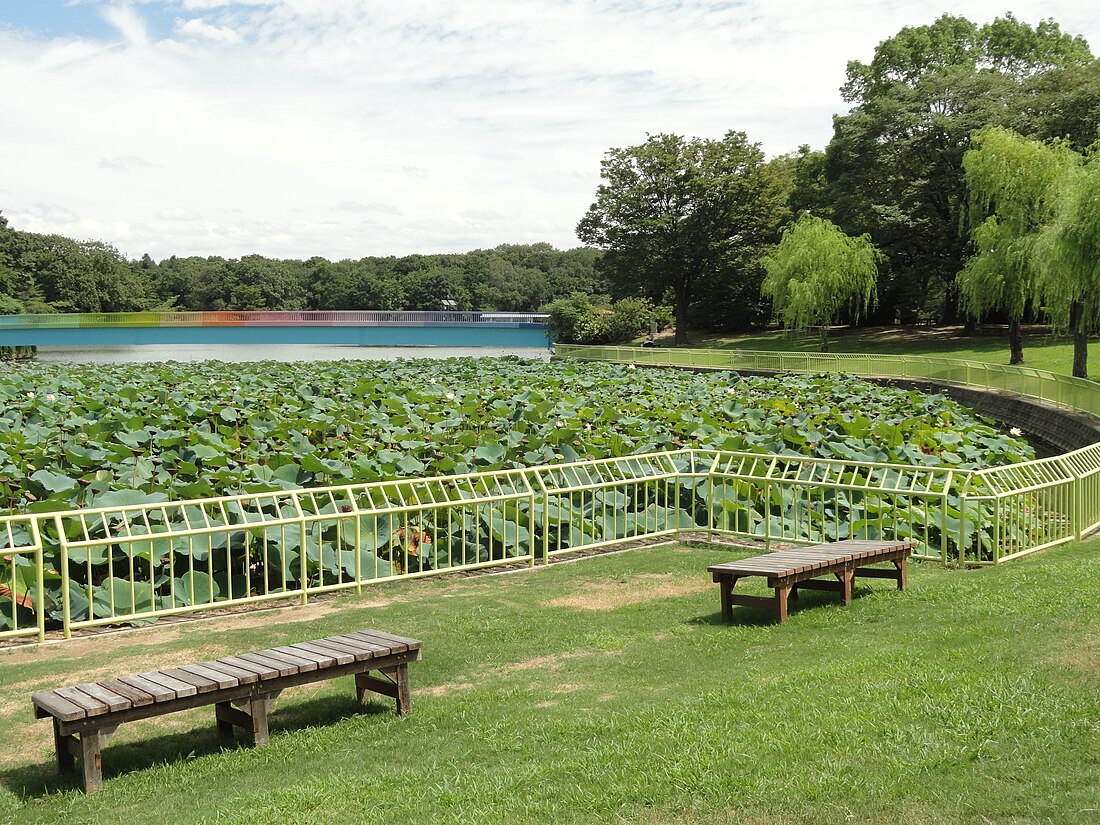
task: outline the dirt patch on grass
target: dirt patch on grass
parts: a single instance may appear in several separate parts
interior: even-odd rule
[[[1072,631],[1068,641],[1047,660],[1051,663],[1067,668],[1096,681],[1100,681],[1100,629],[1089,627]]]
[[[619,581],[609,582],[588,582],[575,593],[544,602],[545,606],[587,611],[606,611],[629,605],[660,599],[676,597],[709,591],[711,583],[701,577],[684,578],[669,574],[639,574]]]
[[[447,683],[417,690],[416,693],[434,697],[442,697],[457,692],[471,689],[476,687],[476,683],[466,680]]]

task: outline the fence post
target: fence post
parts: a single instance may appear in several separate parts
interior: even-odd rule
[[[54,516],[55,525],[58,535],[59,546],[61,553],[61,571],[62,627],[64,639],[71,639],[71,608],[70,595],[71,581],[69,573],[68,554],[68,546],[63,524],[60,514]],[[89,600],[89,612],[91,609],[91,605]]]

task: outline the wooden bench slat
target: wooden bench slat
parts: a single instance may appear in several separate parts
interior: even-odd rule
[[[139,674],[139,676],[157,684],[161,685],[174,693],[176,697],[185,697],[195,695],[198,691],[196,687],[189,683],[173,677],[161,671],[153,671]]]
[[[212,660],[199,663],[194,667],[199,667],[223,674],[229,677],[237,679],[239,684],[250,684],[256,682],[259,678],[256,672],[238,667],[219,660]],[[189,664],[188,668],[192,668]]]
[[[106,704],[111,712],[115,712],[128,709],[132,706],[132,702],[127,698],[97,683],[87,683],[76,686],[76,689],[88,694],[93,697]]]
[[[63,721],[73,721],[87,716],[84,708],[58,695],[55,690],[49,690],[36,693],[32,695],[32,703],[43,711]]]
[[[316,663],[319,669],[325,669],[337,664],[336,658],[330,654],[323,654],[312,651],[290,646],[284,646],[270,649],[276,652],[288,654],[307,659]]]
[[[365,634],[376,637],[390,644],[401,644],[405,645],[407,649],[420,649],[422,646],[422,641],[408,637],[405,637],[374,629],[366,629],[353,632],[361,635]]]
[[[155,682],[141,675],[129,675],[118,678],[120,682],[137,688],[149,694],[155,703],[160,703],[177,697],[175,691],[157,682]]]
[[[298,672],[310,672],[318,669],[318,663],[313,659],[292,653],[282,652],[272,648],[260,651],[256,654],[278,661],[283,661],[296,667]]]
[[[204,678],[215,683],[218,689],[226,689],[235,687],[242,682],[238,678],[225,672],[203,664],[192,664],[188,665],[181,665],[178,670]]]
[[[134,707],[140,707],[151,704],[155,701],[152,694],[141,689],[123,682],[118,679],[112,679],[99,682],[100,685],[121,695],[130,700]]]
[[[219,689],[220,685],[217,681],[208,677],[194,674],[181,668],[169,668],[159,672],[165,675],[177,680],[191,685],[196,688],[198,693],[207,693]]]
[[[239,656],[229,656],[215,661],[218,663],[224,663],[252,673],[259,679],[270,679],[278,677],[279,673],[278,669],[270,665],[263,665],[244,659]]]
[[[332,637],[333,641],[337,641],[352,648],[370,652],[370,656],[387,655],[393,653],[401,653],[407,651],[407,646],[402,644],[377,641],[376,637],[369,634],[359,634],[354,632]]]
[[[86,716],[96,716],[104,714],[108,712],[109,708],[106,703],[96,699],[74,687],[61,687],[54,690],[57,695],[71,702],[84,709]]]
[[[332,649],[338,652],[348,653],[353,656],[353,661],[362,661],[374,658],[374,651],[361,646],[354,646],[349,643],[344,643],[328,638],[314,643],[319,647]]]
[[[319,646],[312,642],[307,643],[297,643],[290,646],[291,648],[304,650],[334,658],[339,665],[349,664],[355,661],[354,655],[343,650],[339,651]]]
[[[274,671],[275,676],[282,677],[293,675],[298,672],[297,666],[287,661],[268,656],[264,656],[258,653],[241,653],[236,658],[255,663],[258,665],[267,667]],[[263,678],[274,678],[264,676]]]

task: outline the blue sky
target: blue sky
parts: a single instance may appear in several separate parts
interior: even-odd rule
[[[829,142],[832,114],[845,110],[839,94],[847,60],[870,60],[875,45],[904,26],[930,23],[942,11],[913,0],[468,0],[0,0],[0,209],[16,228],[110,241],[129,257],[197,254],[343,257],[470,250],[511,242],[547,241],[563,248],[577,245],[573,227],[593,199],[605,150],[641,142],[649,131],[718,138],[729,129],[743,130],[771,156]],[[1030,23],[1050,17],[1100,50],[1100,17],[1077,0],[1014,3],[1013,13]],[[982,24],[1005,12],[1002,0],[957,0],[949,10]]]

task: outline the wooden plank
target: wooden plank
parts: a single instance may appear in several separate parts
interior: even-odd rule
[[[205,676],[200,676],[180,668],[168,668],[159,672],[172,678],[189,684],[195,687],[198,693],[209,693],[220,688],[218,681]]]
[[[134,686],[124,683],[117,679],[99,681],[100,685],[119,694],[130,700],[134,707],[140,707],[154,703],[154,696],[148,692]]]
[[[415,639],[373,629],[364,629],[355,633],[369,634],[379,638],[390,644],[398,643],[403,644],[409,649],[418,649],[422,648],[423,644],[422,640]]]
[[[318,647],[334,650],[338,652],[350,653],[354,657],[354,661],[365,661],[369,660],[375,656],[375,651],[359,646],[354,646],[350,644],[337,641],[330,637],[325,639],[315,640],[312,644]]]
[[[187,669],[200,668],[224,674],[228,677],[235,678],[241,684],[251,684],[257,682],[259,677],[254,671],[241,668],[219,661],[204,661],[193,666],[189,665],[185,666]]]
[[[330,654],[323,654],[299,648],[295,648],[290,646],[284,646],[270,649],[275,652],[288,654],[307,659],[316,663],[319,669],[324,669],[337,663],[334,656]]]
[[[155,703],[159,703],[176,698],[176,692],[156,682],[150,680],[140,675],[122,676],[118,681],[137,688],[149,694]]]
[[[376,637],[367,633],[353,632],[329,638],[333,641],[370,652],[372,657],[394,653],[405,652],[408,648],[404,644],[379,641]]]
[[[69,687],[55,688],[55,694],[77,705],[85,710],[86,716],[91,717],[102,715],[108,713],[109,709],[107,704],[75,688]]]
[[[318,669],[318,665],[315,659],[306,657],[292,652],[282,652],[273,648],[258,651],[256,654],[279,661],[284,661],[296,667],[299,672],[307,672]]]
[[[189,665],[182,665],[177,669],[183,672],[193,674],[196,676],[205,678],[215,683],[218,689],[224,689],[236,687],[240,683],[239,679],[225,672],[203,664],[191,664]]]
[[[132,702],[127,698],[96,683],[79,684],[76,688],[106,704],[112,713],[127,709],[132,706]]]
[[[274,676],[265,676],[261,678],[269,678],[291,676],[298,672],[298,667],[284,660],[280,660],[273,657],[265,656],[255,653],[243,653],[234,658],[254,663],[260,666],[266,667],[274,672]]]
[[[254,674],[260,679],[272,679],[279,677],[279,670],[271,665],[262,665],[255,662],[244,659],[238,656],[228,656],[218,660],[217,663],[224,663],[245,670]]]
[[[71,721],[86,718],[87,714],[85,709],[79,705],[58,695],[53,689],[32,694],[32,703],[47,715],[52,716],[63,721]],[[41,714],[36,718],[42,718]]]
[[[154,671],[138,674],[140,677],[162,686],[168,690],[173,692],[177,698],[191,696],[195,695],[198,691],[194,685],[176,678],[170,676],[161,671]]]
[[[355,656],[347,651],[341,650],[339,651],[328,648],[319,647],[313,642],[291,644],[290,648],[304,650],[327,656],[336,660],[337,664],[342,665],[348,664],[355,661]]]

